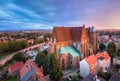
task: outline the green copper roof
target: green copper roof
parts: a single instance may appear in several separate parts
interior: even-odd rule
[[[80,56],[79,52],[72,46],[64,46],[66,47],[61,47],[59,53],[60,54],[68,54],[68,53],[73,57]]]

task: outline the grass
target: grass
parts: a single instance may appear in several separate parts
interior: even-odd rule
[[[9,53],[0,54],[0,59],[1,59],[13,53],[14,52],[7,52]]]
[[[5,80],[6,81],[17,81],[17,76],[13,76],[15,77],[11,77]]]

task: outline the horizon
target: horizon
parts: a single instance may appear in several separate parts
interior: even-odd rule
[[[31,0],[32,1],[26,0],[23,1],[19,0],[1,0],[0,3],[0,25],[0,31],[23,30],[30,30],[49,29],[53,29],[54,26],[63,26],[72,27],[81,26],[84,24],[88,26],[94,26],[96,30],[107,29],[120,29],[120,23],[119,25],[120,17],[120,2],[119,0],[115,1],[113,0],[90,0],[92,1],[86,0],[69,0],[69,2],[65,0],[35,0],[37,1]],[[72,10],[71,8],[72,6]]]
[[[50,29],[21,29],[11,30],[13,29],[9,30],[0,30],[0,32],[14,32],[27,31],[42,31],[40,30],[47,31],[52,31],[53,29],[54,28]],[[114,31],[112,32],[116,31],[120,31],[120,29],[96,29],[96,31]]]

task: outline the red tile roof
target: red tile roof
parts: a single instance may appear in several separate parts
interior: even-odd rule
[[[20,71],[20,77],[22,78],[28,71],[32,69],[31,63],[33,62],[30,60],[28,60],[24,65]]]
[[[94,56],[96,55],[92,55],[86,58],[85,59],[89,65],[95,64],[97,62],[97,58]]]
[[[68,27],[54,27],[53,32],[53,39],[56,38],[57,42],[60,42],[72,40],[71,35],[71,29]]]
[[[39,69],[38,65],[33,62],[34,61],[28,60],[25,64],[20,71],[20,79],[22,79],[25,75],[25,74],[29,72],[29,70],[34,69],[34,71],[37,75],[38,79],[41,81],[47,81],[45,78],[44,74],[43,73],[43,68],[42,67],[40,68]],[[49,80],[49,77],[48,78]]]
[[[97,59],[101,57],[104,57],[107,61],[110,57],[109,54],[105,51],[101,53],[99,53],[95,55]]]
[[[81,40],[82,28],[83,27],[76,27],[72,28],[72,37],[73,41],[80,41]]]
[[[80,41],[81,40],[81,36],[83,27],[54,27],[52,36],[53,40],[55,37],[57,42],[72,41],[70,40],[76,41]],[[90,34],[88,33],[90,33],[90,29],[89,28],[85,28],[85,29],[87,32],[88,38]]]
[[[22,62],[19,62],[15,63],[9,66],[10,69],[12,73],[13,73],[20,70],[23,66],[25,64]]]

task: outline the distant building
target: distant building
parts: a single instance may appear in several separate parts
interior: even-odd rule
[[[109,81],[120,81],[120,75],[113,75],[110,79]]]
[[[98,67],[99,71],[101,69],[104,71],[102,72],[107,72],[107,69],[110,67],[111,63],[111,59],[109,55],[106,51],[99,53],[95,55],[98,61]]]
[[[87,57],[81,61],[80,62],[80,74],[82,77],[86,77],[87,76],[91,73],[93,74],[97,74],[97,62],[98,64],[97,59],[95,56],[96,55],[92,55],[88,57]]]
[[[93,74],[90,74],[81,81],[104,81],[106,80],[98,76]]]
[[[120,65],[120,56],[115,56],[113,59],[113,65],[118,65],[116,64]]]
[[[38,53],[38,51],[36,50],[31,50],[26,52],[30,57],[32,61],[35,61],[36,57]]]
[[[12,76],[16,75],[23,66],[25,64],[22,62],[19,62],[15,63],[9,66],[8,70],[8,74]]]
[[[29,59],[21,69],[18,76],[18,81],[50,81],[50,80],[49,76],[44,76],[42,66],[41,68],[37,67],[39,66],[32,61],[30,60]]]
[[[31,39],[29,40],[28,41],[29,44],[34,44],[34,39]]]
[[[41,51],[47,50],[49,47],[49,45],[43,45],[45,46],[40,46],[38,50]]]
[[[94,28],[94,27],[89,28],[91,27],[86,28],[84,24],[82,27],[54,27],[52,35],[51,43],[50,50],[51,48],[51,53],[55,53],[58,59],[62,62],[61,65],[61,66],[63,69],[67,67],[68,66],[63,67],[65,64],[70,65],[68,64],[77,65],[75,64],[78,63],[77,66],[79,63],[79,59],[80,60],[81,60],[86,57],[94,53],[96,53],[97,49],[97,33]],[[74,57],[73,59],[73,51],[76,52],[77,50],[77,57]],[[63,51],[65,48],[66,53]],[[77,59],[73,61],[70,60],[75,59]],[[70,50],[68,49],[72,49],[72,51]],[[62,51],[62,52],[59,51],[63,50]],[[75,62],[77,61],[78,61],[78,62]]]

